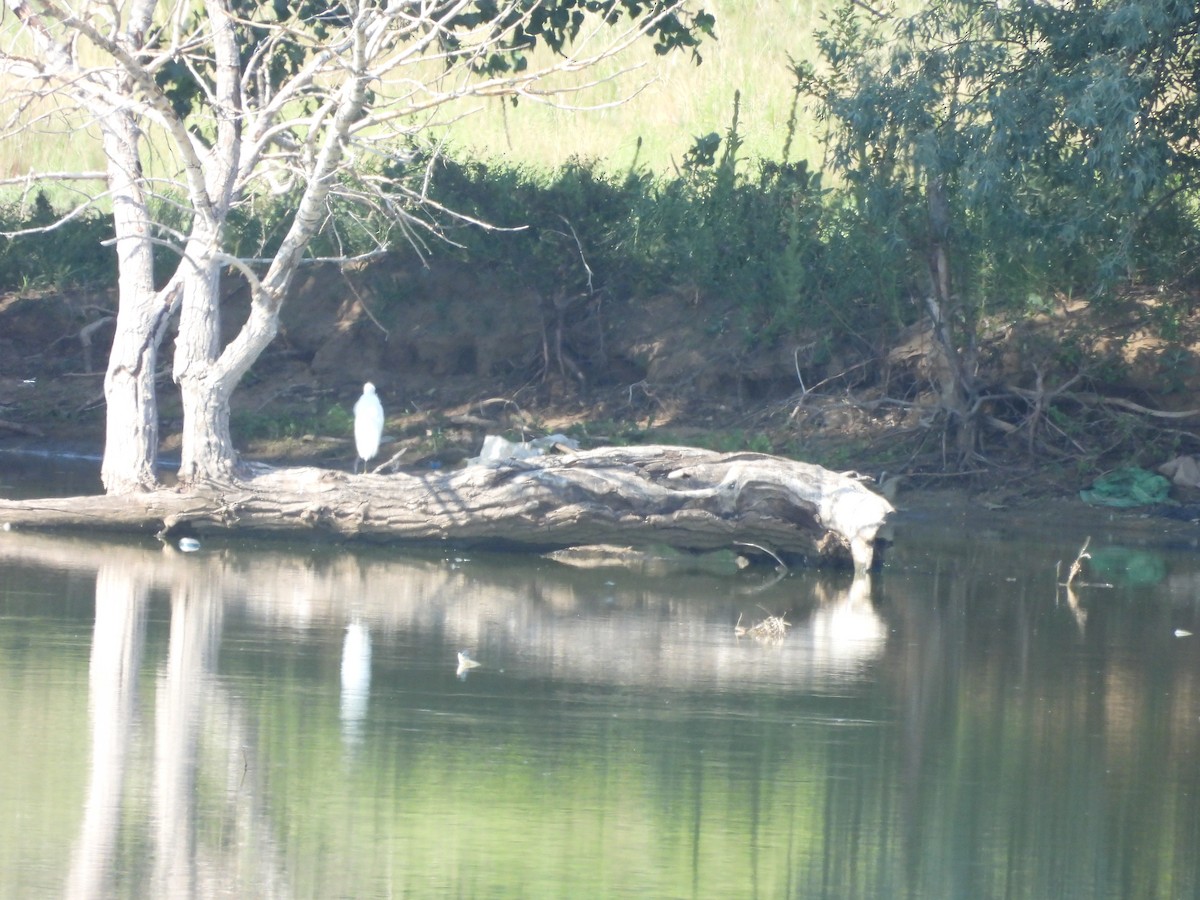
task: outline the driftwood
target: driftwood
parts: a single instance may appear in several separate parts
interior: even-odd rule
[[[685,447],[647,446],[603,449],[469,466],[453,471],[359,475],[314,468],[256,469],[251,477],[234,482],[116,497],[101,496],[0,502],[0,524],[25,529],[74,529],[157,532],[168,537],[237,531],[272,534],[323,533],[346,539],[546,550],[591,544],[666,545],[682,550],[701,551],[758,545],[781,558],[814,563],[852,563],[857,570],[869,570],[876,560],[877,537],[893,506],[856,480],[813,465],[755,453],[723,454]]]

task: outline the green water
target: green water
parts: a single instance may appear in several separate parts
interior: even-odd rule
[[[0,533],[0,897],[581,897],[1078,898],[1194,897],[1200,890],[1200,640],[1175,630],[1200,630],[1200,572],[1190,528],[1116,522],[1090,534],[1105,587],[1081,587],[1074,603],[1055,587],[1055,562],[1073,559],[1083,537],[1078,528],[990,517],[983,526],[952,511],[902,517],[885,569],[869,581],[813,573],[717,575],[685,570],[577,569],[527,557],[417,556],[401,552],[206,540],[198,553],[179,553],[154,542]],[[785,640],[764,644],[733,630],[771,614],[791,623]],[[481,665],[459,673],[460,649]]]

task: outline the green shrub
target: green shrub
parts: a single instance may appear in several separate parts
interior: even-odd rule
[[[0,240],[0,291],[19,291],[64,289],[81,285],[113,284],[116,272],[116,257],[112,247],[105,244],[114,236],[111,219],[96,211],[86,212],[52,228],[63,213],[54,208],[44,192],[37,192],[31,203],[13,202],[0,208],[0,231],[8,233],[26,231],[30,233]]]

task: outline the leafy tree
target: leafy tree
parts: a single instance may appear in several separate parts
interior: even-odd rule
[[[113,347],[106,375],[107,431],[102,476],[108,493],[129,492],[154,485],[157,438],[155,375],[158,347],[178,312],[174,375],[181,388],[184,413],[181,477],[184,481],[235,476],[238,461],[229,431],[229,398],[241,377],[273,338],[292,277],[337,207],[356,207],[360,230],[327,238],[338,261],[382,251],[405,238],[419,248],[421,231],[438,231],[428,195],[429,164],[407,150],[450,104],[465,97],[501,97],[556,103],[572,90],[554,77],[588,68],[647,38],[660,53],[695,49],[714,24],[712,15],[677,0],[346,0],[332,4],[303,0],[137,0],[118,6],[96,0],[7,0],[17,24],[6,29],[0,53],[11,87],[6,96],[10,128],[25,128],[52,109],[76,125],[79,136],[99,131],[107,163],[100,188],[96,173],[31,173],[70,183],[84,194],[81,211],[103,199],[111,203],[117,256],[119,306]],[[219,282],[226,269],[237,269],[251,285],[249,321],[227,345],[219,342]],[[246,248],[232,226],[254,218],[255,205],[282,199],[293,209],[284,229]],[[163,247],[175,253],[166,273],[154,271]]]
[[[1200,51],[1197,46],[1200,9],[1180,0],[1024,0],[1010,4],[984,0],[939,0],[906,17],[851,1],[831,15],[820,37],[821,63],[794,66],[799,90],[813,100],[828,129],[829,159],[844,179],[846,199],[863,221],[907,247],[910,268],[903,276],[914,296],[923,298],[938,340],[939,389],[963,462],[974,452],[979,395],[971,354],[979,316],[998,305],[1019,303],[1033,286],[1062,285],[1101,288],[1134,276],[1161,228],[1189,228],[1200,172],[1195,123],[1200,120]]]

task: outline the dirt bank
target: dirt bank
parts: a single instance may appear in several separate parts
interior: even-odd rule
[[[737,331],[735,305],[681,294],[647,298],[563,297],[534,290],[501,292],[488,272],[443,260],[427,268],[387,261],[349,271],[321,267],[304,272],[284,308],[281,333],[234,394],[234,439],[246,457],[348,467],[352,459],[350,410],[364,380],[375,382],[388,413],[385,453],[403,450],[407,466],[450,465],[476,452],[488,432],[515,436],[567,432],[586,445],[651,441],[774,452],[845,470],[900,473],[910,487],[965,490],[987,505],[1005,506],[1048,496],[1072,497],[1103,470],[1128,461],[1150,466],[1176,452],[1200,452],[1190,417],[1162,418],[1138,410],[1185,411],[1200,384],[1193,322],[1175,323],[1176,339],[1166,343],[1153,327],[1153,298],[1137,298],[1101,319],[1083,304],[1062,304],[1017,326],[998,327],[978,353],[987,429],[978,459],[963,467],[949,464],[919,328],[869,344],[858,336],[817,356],[808,341],[755,342]],[[65,447],[100,453],[103,437],[102,375],[116,302],[112,291],[82,291],[51,295],[9,295],[0,302],[0,445]],[[179,401],[170,379],[170,345],[162,349],[159,385],[164,457],[178,451]],[[231,336],[247,315],[247,291],[230,278],[222,310],[225,332]]]

